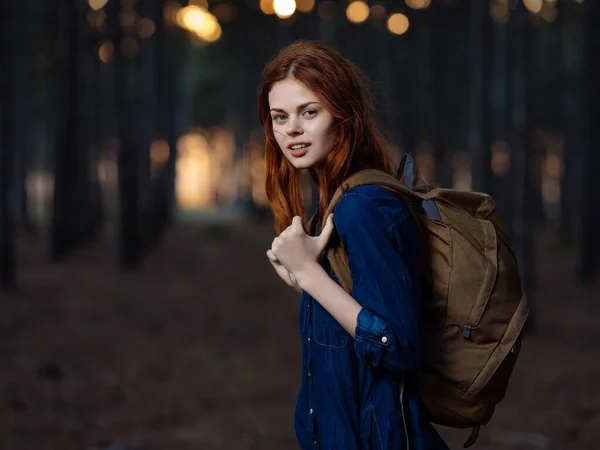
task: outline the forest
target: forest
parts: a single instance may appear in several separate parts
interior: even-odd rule
[[[595,320],[600,309],[600,190],[594,185],[600,166],[600,0],[84,0],[2,0],[0,9],[0,378],[0,447],[8,449],[114,450],[253,449],[296,448],[292,418],[300,375],[300,344],[297,334],[297,297],[275,276],[264,255],[275,235],[264,188],[264,135],[256,115],[262,68],[277,51],[298,39],[320,40],[354,62],[368,77],[377,115],[395,161],[412,154],[426,180],[444,187],[490,193],[518,256],[524,289],[533,304],[525,346],[507,395],[475,449],[597,449],[600,444],[599,333]],[[308,206],[313,206],[316,188],[307,176],[304,192]],[[463,443],[465,430],[446,430],[449,442]]]

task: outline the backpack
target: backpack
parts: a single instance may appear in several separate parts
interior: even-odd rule
[[[412,159],[407,154],[402,161],[396,177],[378,170],[366,169],[353,174],[335,192],[323,218],[323,223],[334,210],[344,192],[361,185],[378,185],[397,193],[408,206],[422,239],[424,260],[422,266],[422,317],[423,359],[418,377],[421,403],[431,422],[455,428],[474,428],[464,448],[475,443],[481,426],[489,422],[496,406],[504,397],[511,374],[522,345],[524,327],[529,311],[529,303],[522,290],[517,259],[498,218],[493,200],[486,194],[427,186],[412,186],[416,172]],[[339,240],[332,239],[326,253],[331,268],[347,292],[352,293],[352,280],[344,250]]]

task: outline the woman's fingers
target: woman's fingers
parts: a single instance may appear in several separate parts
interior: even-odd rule
[[[321,254],[326,247],[329,240],[334,230],[333,214],[330,214],[328,218],[324,227],[323,228],[321,233],[317,239],[317,247],[319,255]]]
[[[274,262],[278,262],[278,260],[273,253],[271,249],[269,249],[266,253],[266,255],[270,261]]]

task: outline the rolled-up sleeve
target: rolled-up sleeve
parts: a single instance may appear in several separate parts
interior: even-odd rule
[[[384,367],[397,372],[409,371],[416,367],[421,355],[421,339],[411,277],[407,265],[407,258],[400,239],[394,237],[394,227],[409,218],[408,213],[398,199],[398,206],[402,209],[399,217],[386,217],[371,198],[363,194],[350,191],[342,198],[335,211],[334,218],[336,229],[347,254],[353,281],[352,295],[362,307],[357,319],[354,344],[358,358],[367,363]]]

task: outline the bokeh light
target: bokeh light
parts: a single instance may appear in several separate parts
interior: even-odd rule
[[[189,5],[196,6],[207,10],[209,7],[208,0],[190,0],[189,3]]]
[[[130,36],[125,36],[121,42],[120,47],[121,54],[128,58],[134,57],[139,51],[139,45],[137,41],[134,37]]]
[[[320,19],[325,21],[334,19],[337,13],[337,7],[334,1],[329,0],[325,0],[320,3],[317,9],[318,13]]]
[[[523,0],[523,2],[526,8],[531,12],[535,14],[539,14],[542,9],[544,2],[543,0]]]
[[[384,6],[380,4],[375,4],[371,6],[370,11],[370,18],[374,20],[384,20],[387,14],[386,10]]]
[[[274,0],[273,5],[274,10],[276,15],[281,18],[287,18],[292,16],[296,10],[296,4],[295,0]]]
[[[156,29],[153,21],[149,18],[142,18],[137,22],[136,27],[139,38],[147,38],[153,35]]]
[[[296,7],[298,11],[306,13],[311,12],[315,5],[315,0],[296,0]]]
[[[275,14],[274,4],[274,0],[260,0],[260,8],[263,13],[268,15]]]
[[[390,15],[387,21],[387,27],[390,32],[397,35],[401,35],[407,32],[409,25],[409,21],[408,17],[403,14],[399,13],[395,13]]]
[[[362,1],[358,0],[360,1],[355,1],[349,4],[346,9],[346,15],[349,21],[355,23],[361,23],[365,21],[369,16],[370,10],[368,5]]]
[[[407,6],[408,6],[413,9],[424,9],[430,6],[431,2],[431,0],[405,0]],[[483,1],[485,0],[480,0]]]
[[[555,3],[545,2],[539,14],[542,18],[548,22],[553,22],[557,19],[558,15],[558,12],[557,7]]]
[[[190,5],[177,12],[176,20],[179,26],[192,32],[201,39],[207,42],[215,42],[222,36],[222,30],[215,16],[202,8],[192,5]]]
[[[219,21],[227,23],[234,19],[236,15],[236,9],[231,5],[227,3],[222,3],[216,5],[211,12]]]
[[[107,0],[89,0],[89,5],[92,10],[96,11],[101,9],[107,4]]]
[[[489,6],[490,14],[493,20],[500,24],[505,24],[508,20],[510,15],[509,8],[508,0],[491,0]]]
[[[99,46],[98,53],[100,60],[104,63],[109,63],[113,58],[114,49],[113,44],[109,41],[103,41]]]

